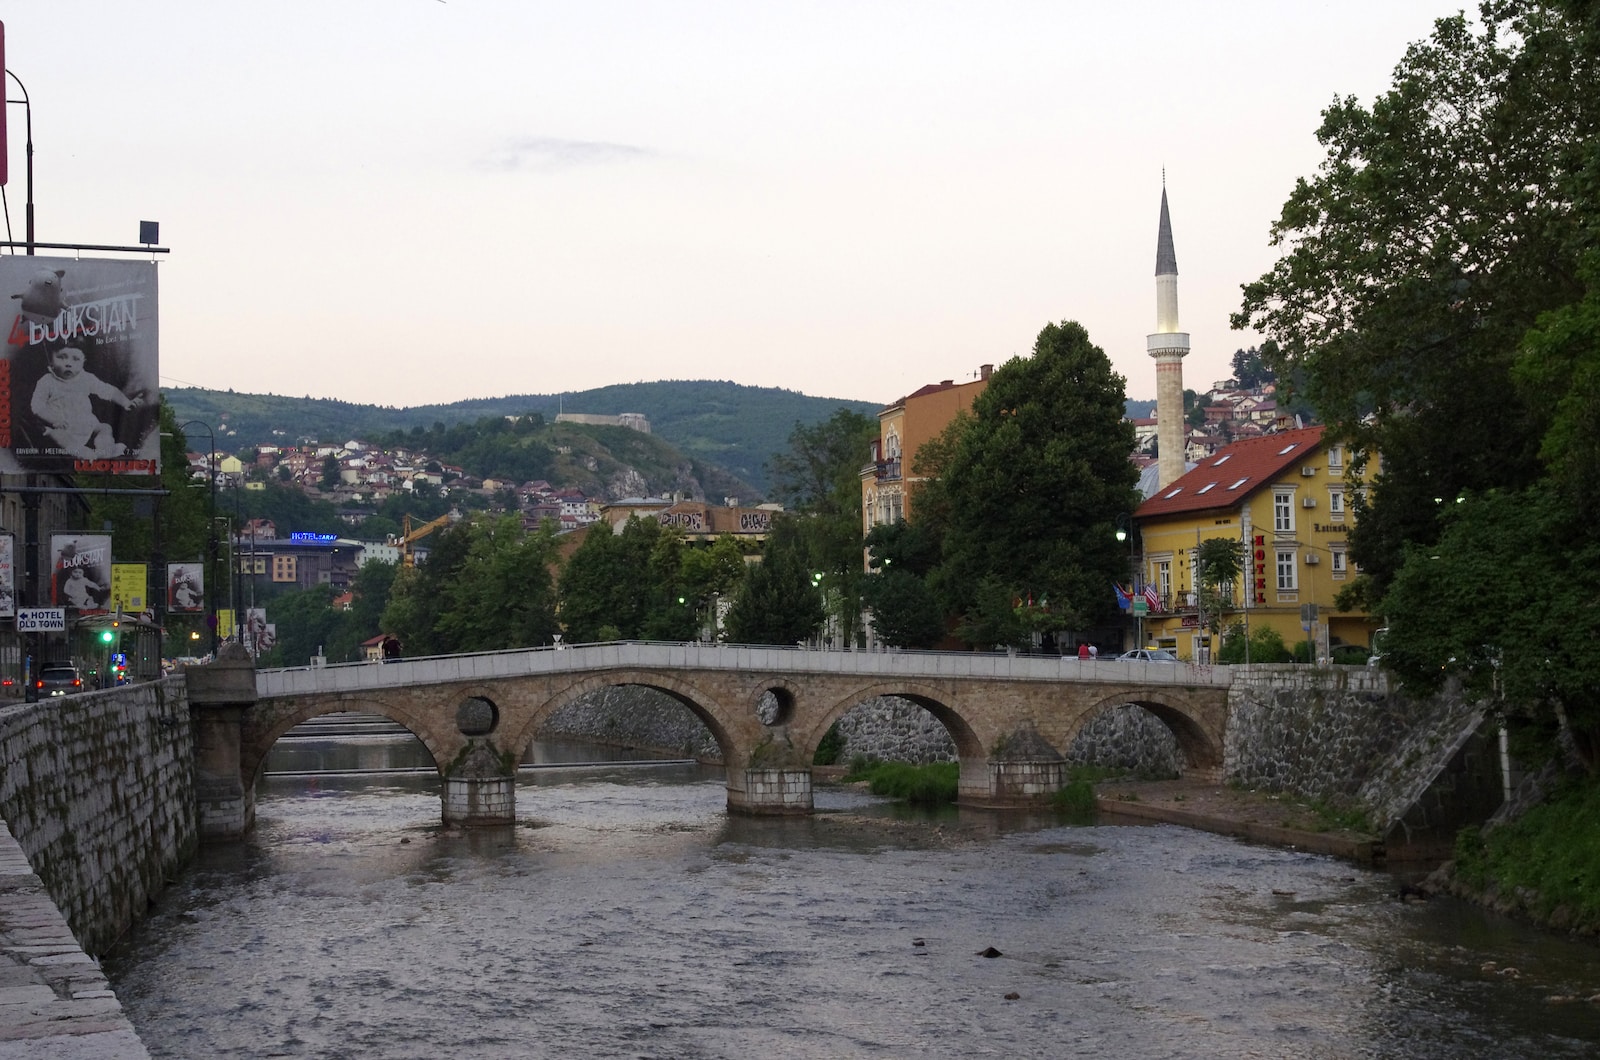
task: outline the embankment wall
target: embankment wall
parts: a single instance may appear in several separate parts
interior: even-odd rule
[[[180,677],[104,691],[0,707],[0,814],[85,951],[101,954],[138,918],[191,855],[197,843],[192,736],[184,680]]]

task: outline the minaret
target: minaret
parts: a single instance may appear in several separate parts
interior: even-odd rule
[[[1185,470],[1185,430],[1183,400],[1182,360],[1190,350],[1189,334],[1179,331],[1177,291],[1177,269],[1165,185],[1163,180],[1156,261],[1157,320],[1155,333],[1147,336],[1147,353],[1156,360],[1158,469],[1160,487],[1165,487],[1183,475]]]

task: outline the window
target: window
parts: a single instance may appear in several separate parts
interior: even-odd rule
[[[1344,521],[1345,515],[1344,490],[1340,488],[1334,488],[1329,490],[1329,512],[1331,521],[1338,522]]]
[[[1346,555],[1342,549],[1330,549],[1330,571],[1336,577],[1341,577],[1347,572]]]
[[[892,460],[899,458],[901,454],[900,445],[900,440],[897,434],[892,432],[888,435],[886,446],[888,459]]]
[[[1292,533],[1295,528],[1294,521],[1293,490],[1275,490],[1273,499],[1274,519],[1274,531],[1281,533]]]
[[[1170,600],[1172,584],[1170,559],[1157,562],[1155,566],[1156,572],[1156,583],[1159,593],[1163,600]]]
[[[1329,447],[1328,452],[1328,464],[1330,472],[1337,472],[1343,469],[1344,458],[1343,447],[1340,445],[1334,445]]]
[[[272,556],[272,581],[277,582],[293,582],[297,580],[296,557],[291,555]]]
[[[1277,588],[1279,592],[1292,592],[1297,591],[1297,583],[1296,550],[1276,550]]]

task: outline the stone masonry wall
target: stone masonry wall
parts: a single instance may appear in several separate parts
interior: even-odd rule
[[[86,952],[103,952],[140,915],[191,854],[198,840],[194,806],[192,738],[183,680],[169,680],[0,708],[0,813]]]
[[[596,691],[564,707],[552,715],[540,735],[546,739],[564,737],[623,747],[635,747],[713,762],[721,762],[721,753],[705,724],[686,707],[665,693],[641,686],[619,686]]]
[[[1364,809],[1381,832],[1403,819],[1437,784],[1457,784],[1463,767],[1480,777],[1477,751],[1464,760],[1462,754],[1484,725],[1484,709],[1452,691],[1421,699],[1390,688],[1382,674],[1356,667],[1242,667],[1233,684],[1225,743],[1224,773],[1229,783]]]

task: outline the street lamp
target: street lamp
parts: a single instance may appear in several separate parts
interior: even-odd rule
[[[1140,608],[1143,598],[1138,585],[1138,568],[1135,556],[1135,547],[1132,517],[1127,514],[1118,514],[1116,518],[1115,539],[1120,543],[1124,541],[1128,542],[1130,575],[1134,578],[1130,588],[1133,594],[1130,598],[1129,606],[1135,618],[1136,624],[1136,639],[1134,647],[1139,649],[1145,645],[1142,630],[1143,615]]]
[[[216,531],[216,452],[214,432],[211,426],[203,421],[191,420],[178,425],[180,430],[185,430],[192,425],[203,427],[207,430],[209,447],[206,464],[209,483],[208,526],[208,564],[206,576],[207,620],[210,630],[211,652],[214,659],[219,649],[219,623],[216,605],[216,566],[218,550]]]
[[[21,102],[25,109],[26,204],[25,211],[26,254],[32,256],[35,250],[34,200],[33,191],[33,158],[34,152],[31,131],[31,102],[27,89],[21,80],[11,70],[4,70],[5,75],[15,81],[22,93]],[[4,150],[4,145],[0,145],[0,150]],[[6,99],[7,104],[13,101]]]

